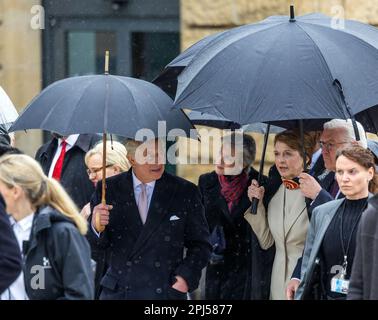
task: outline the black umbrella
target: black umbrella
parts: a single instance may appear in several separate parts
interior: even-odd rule
[[[140,129],[148,129],[145,134],[155,137],[165,137],[171,129],[181,129],[174,134],[191,138],[190,129],[195,129],[181,110],[172,109],[173,102],[168,95],[155,85],[145,81],[133,78],[108,75],[108,63],[105,62],[105,75],[97,75],[73,77],[58,81],[48,86],[30,102],[11,127],[10,131],[33,129],[40,129],[57,132],[65,136],[72,134],[97,133],[103,133],[103,163],[106,163],[106,133],[114,134],[138,140],[148,137],[142,134],[137,135]],[[105,205],[105,175],[106,166],[103,166],[102,201]],[[161,126],[159,131],[159,121],[164,121],[166,126]],[[105,59],[108,61],[108,52]]]
[[[264,134],[267,132],[267,124],[263,123],[255,123],[247,125],[241,125],[227,119],[208,114],[195,111],[190,111],[187,115],[189,119],[193,125],[200,125],[212,127],[220,129],[238,130],[238,129],[244,132],[252,132]],[[284,131],[285,129],[280,127],[274,126],[270,126],[269,133],[278,133]]]
[[[190,54],[191,60],[178,77],[178,84],[175,102],[175,107],[200,111],[229,119],[237,123],[246,124],[257,122],[266,122],[283,127],[297,126],[297,119],[303,119],[305,128],[319,129],[324,121],[335,118],[351,118],[378,103],[378,79],[376,75],[378,68],[378,29],[359,22],[346,20],[344,29],[333,28],[332,18],[319,14],[312,14],[295,18],[293,11],[291,17],[275,16],[258,23],[231,29],[205,41],[196,54]],[[367,117],[359,116],[364,126]]]
[[[218,37],[221,33],[217,33],[206,37],[193,45],[186,50],[169,63],[162,72],[162,73],[155,78],[152,82],[158,86],[162,89],[173,99],[175,98],[177,87],[177,78],[182,71],[188,65],[195,55],[197,55],[200,50],[208,45],[209,42]]]
[[[57,132],[63,135],[67,135],[75,133],[110,133],[134,139],[139,129],[148,128],[158,137],[167,133],[158,131],[158,121],[166,121],[168,131],[175,128],[182,128],[189,137],[189,131],[193,128],[190,122],[181,110],[172,109],[173,102],[166,93],[156,86],[146,81],[132,78],[110,75],[91,75],[74,77],[58,81],[47,87],[31,101],[11,127],[11,131],[30,129],[40,129]]]

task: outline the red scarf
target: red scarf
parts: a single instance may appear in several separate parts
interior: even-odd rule
[[[237,205],[248,185],[248,175],[244,170],[241,174],[233,176],[218,175],[218,179],[221,187],[221,194],[225,199],[227,203],[230,213],[233,207]]]

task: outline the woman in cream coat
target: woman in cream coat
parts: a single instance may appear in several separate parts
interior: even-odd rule
[[[299,133],[295,131],[287,131],[275,135],[274,146],[275,164],[281,177],[281,181],[270,181],[266,186],[266,193],[264,187],[259,187],[257,180],[253,180],[249,188],[248,193],[249,198],[259,198],[259,202],[257,214],[253,216],[248,209],[245,216],[259,240],[260,246],[264,249],[268,249],[275,244],[276,252],[272,269],[270,298],[274,300],[282,300],[286,299],[286,287],[289,280],[296,265],[298,258],[302,255],[308,227],[309,223],[305,199],[301,192],[297,178],[303,170],[302,145]],[[307,160],[311,159],[315,144],[314,139],[309,135],[305,134],[304,139],[304,144]]]

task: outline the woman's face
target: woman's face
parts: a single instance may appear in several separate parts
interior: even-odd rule
[[[303,170],[303,159],[301,155],[298,151],[291,148],[286,144],[282,142],[277,141],[274,147],[275,164],[281,176],[286,179],[292,179],[300,174]]]
[[[374,169],[372,168],[367,169],[355,162],[342,155],[337,158],[336,164],[336,178],[341,192],[345,195],[347,199],[360,199],[364,198],[368,196],[368,189],[369,181],[373,178],[374,174]]]
[[[243,155],[242,150],[235,150],[235,148],[228,147],[222,146],[220,152],[216,161],[216,165],[215,170],[218,175],[237,175],[241,173],[243,169]]]
[[[88,160],[88,165],[87,163],[88,170],[87,170],[89,178],[96,187],[97,182],[102,179],[102,156],[99,154],[93,154]],[[110,166],[106,168],[106,177],[110,177],[119,173],[120,172],[117,166]]]

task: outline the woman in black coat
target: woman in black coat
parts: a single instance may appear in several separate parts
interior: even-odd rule
[[[236,299],[240,300],[261,299],[268,299],[269,295],[271,261],[273,254],[269,251],[262,250],[254,233],[244,217],[245,212],[251,204],[247,196],[247,190],[252,179],[257,179],[258,172],[249,166],[254,162],[256,151],[255,142],[252,136],[237,134],[222,138],[222,146],[220,160],[214,171],[200,176],[199,181],[199,186],[211,235],[211,240],[213,247],[213,253],[206,271],[205,299]]]
[[[58,182],[45,176],[39,164],[33,159],[25,155],[8,155],[0,158],[0,192],[5,201],[7,211],[13,218],[15,222],[14,228],[17,239],[22,246],[23,256],[23,274],[2,294],[1,299],[93,299],[94,293],[94,273],[91,266],[90,247],[84,235],[87,230],[87,223],[79,214],[77,209],[73,202]]]

